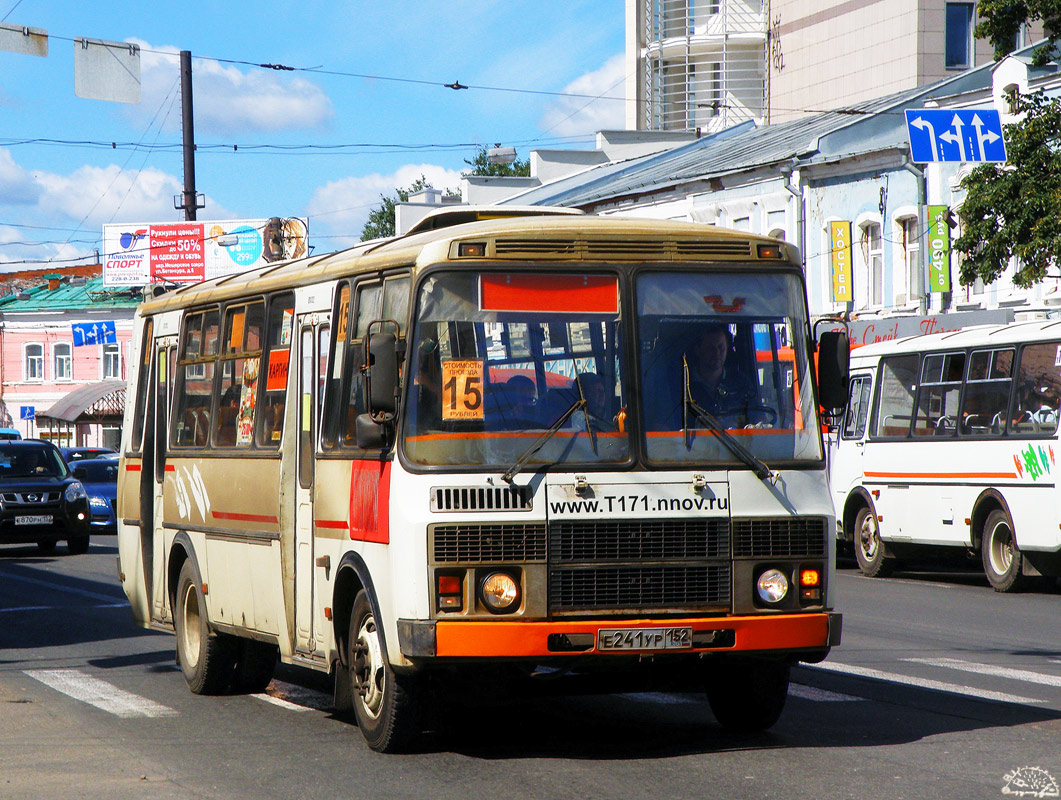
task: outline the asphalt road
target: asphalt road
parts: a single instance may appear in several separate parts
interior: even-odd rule
[[[888,580],[870,580],[842,568],[838,577],[845,638],[826,663],[795,668],[788,704],[780,722],[768,733],[744,737],[728,736],[716,725],[702,696],[649,694],[484,700],[453,709],[413,754],[383,757],[367,749],[354,725],[330,713],[330,689],[324,676],[285,666],[263,696],[192,696],[174,665],[172,636],[135,628],[117,583],[114,539],[95,539],[88,555],[40,557],[33,548],[0,547],[0,800],[52,798],[336,798],[353,796],[391,798],[685,798],[994,798],[1039,786],[1048,793],[1061,781],[1061,595],[1057,589],[1011,596],[995,594],[975,571],[904,573]]]

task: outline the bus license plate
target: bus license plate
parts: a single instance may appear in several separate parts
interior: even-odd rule
[[[32,516],[16,516],[15,521],[15,525],[49,525],[53,523],[53,515],[34,515]]]
[[[692,627],[675,627],[673,628],[624,629],[599,629],[597,649],[603,651],[626,650],[658,650],[692,648]]]

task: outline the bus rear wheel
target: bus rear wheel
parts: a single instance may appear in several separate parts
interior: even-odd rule
[[[399,752],[420,732],[415,687],[412,677],[396,675],[387,658],[377,621],[366,592],[362,589],[356,597],[351,615],[348,639],[348,661],[354,712],[359,727],[370,748],[378,752]]]
[[[206,607],[197,570],[190,559],[183,564],[178,578],[174,618],[176,635],[178,660],[187,683],[192,692],[198,694],[219,694],[228,690],[232,680],[235,663],[235,647],[231,638],[210,630],[206,615]]]
[[[1015,541],[1012,523],[1007,513],[999,508],[989,514],[984,526],[981,545],[981,553],[984,572],[991,586],[998,592],[1019,591],[1025,583],[1023,572],[1023,557]]]
[[[776,723],[782,713],[788,694],[790,667],[788,662],[753,659],[742,659],[732,658],[709,666],[706,691],[709,704],[716,719],[726,730],[742,734],[759,732],[768,729]]]
[[[856,517],[853,533],[853,545],[855,555],[860,571],[868,577],[885,577],[890,574],[894,566],[894,560],[885,556],[883,544],[880,538],[878,523],[873,511],[868,506],[863,506],[859,511]]]

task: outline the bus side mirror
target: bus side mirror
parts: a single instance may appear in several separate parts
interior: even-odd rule
[[[818,346],[818,385],[821,405],[830,410],[837,411],[846,407],[848,400],[848,389],[850,350],[846,333],[837,331],[827,331],[822,333]]]
[[[397,409],[397,393],[399,377],[396,335],[389,332],[378,331],[368,334],[365,346],[365,362],[363,368],[366,378],[369,410],[373,418],[378,421],[385,421],[392,418]]]
[[[362,449],[384,449],[388,444],[388,437],[387,424],[375,421],[370,414],[358,414],[355,419],[355,437],[358,447]]]

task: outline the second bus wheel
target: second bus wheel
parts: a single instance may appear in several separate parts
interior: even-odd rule
[[[880,537],[878,523],[872,509],[864,505],[859,511],[856,517],[853,533],[853,546],[855,555],[860,571],[868,577],[885,577],[890,574],[894,566],[894,560],[884,555],[884,547]]]
[[[1012,523],[1008,514],[999,508],[989,514],[985,522],[981,544],[982,561],[985,575],[995,591],[1002,592],[1019,591],[1025,584],[1023,572],[1023,557],[1016,543]]]
[[[420,732],[415,686],[411,678],[396,675],[388,662],[377,622],[366,592],[362,589],[356,597],[351,615],[348,639],[348,658],[353,706],[358,725],[368,745],[378,752],[398,752]]]
[[[219,694],[228,690],[232,680],[235,657],[234,641],[229,637],[210,630],[206,615],[206,607],[196,567],[190,559],[183,564],[178,578],[174,614],[178,657],[182,671],[191,691],[198,694]]]

